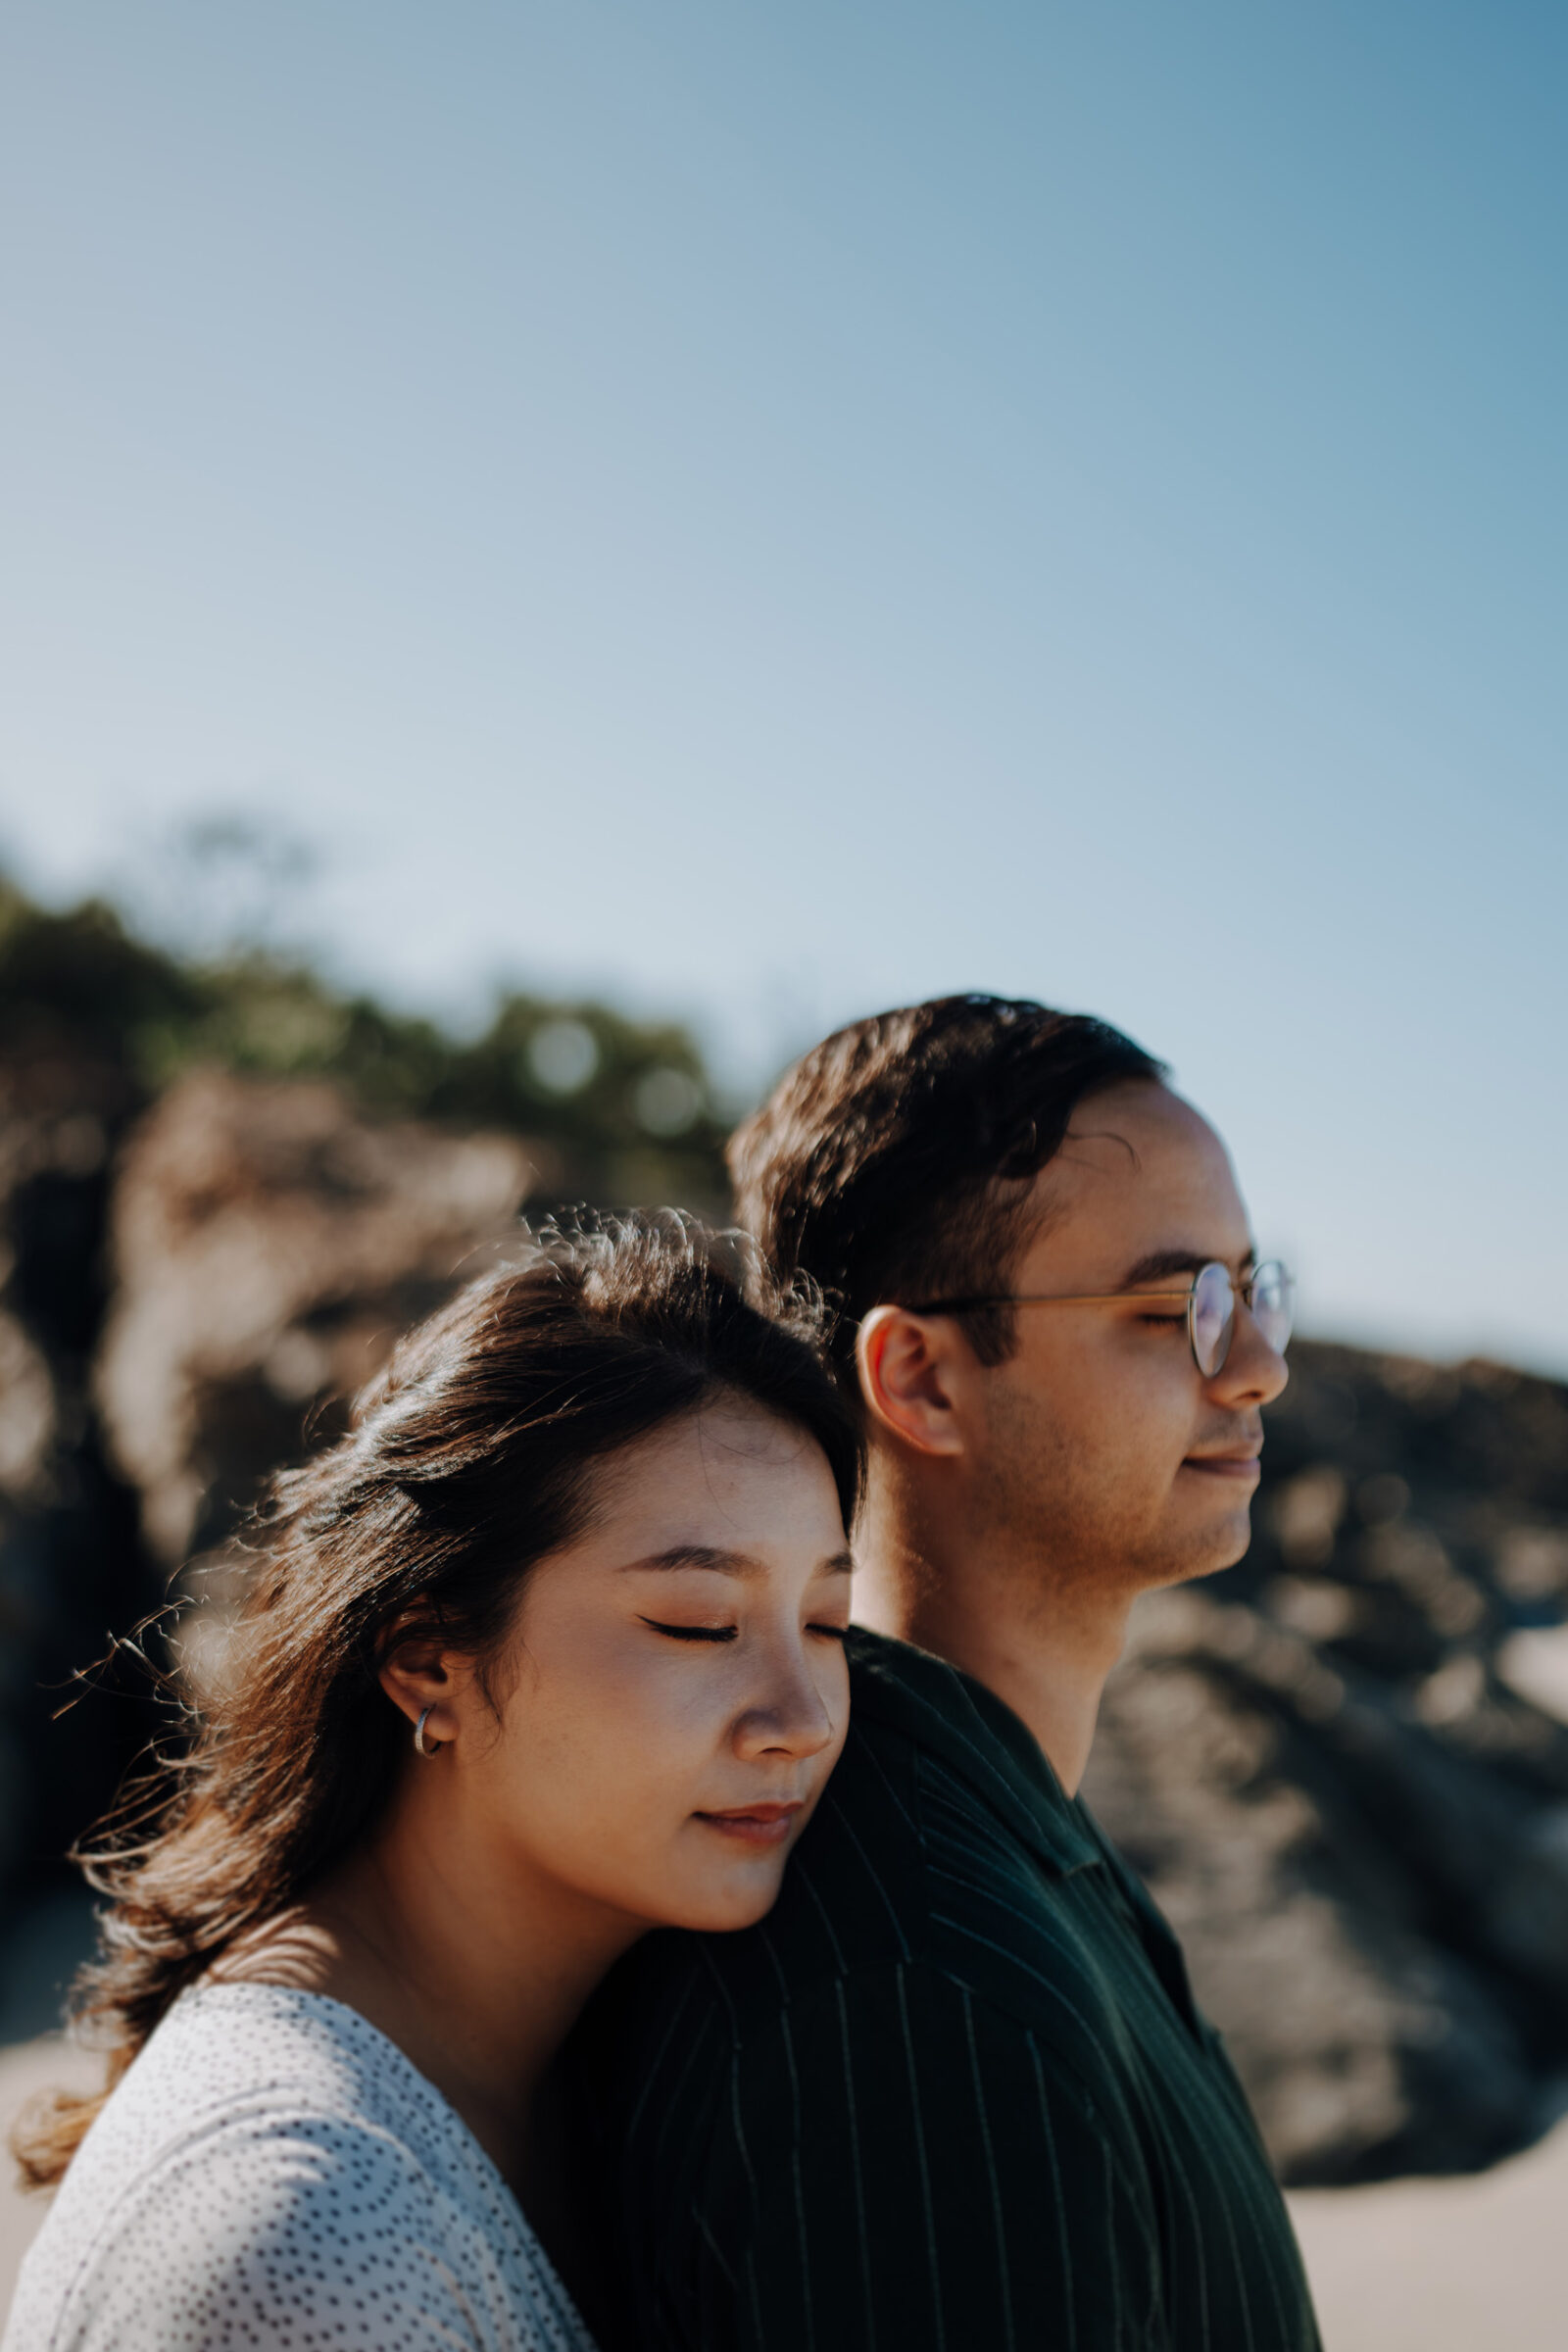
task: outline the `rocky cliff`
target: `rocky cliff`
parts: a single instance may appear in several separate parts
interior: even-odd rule
[[[1568,1388],[1487,1364],[1446,1367],[1298,1342],[1288,1391],[1270,1414],[1254,1541],[1247,1560],[1221,1578],[1141,1603],[1127,1657],[1110,1684],[1087,1792],[1183,1935],[1200,1996],[1229,2036],[1280,2165],[1293,2181],[1326,2181],[1473,2167],[1528,2137],[1548,2119],[1568,2058]]]
[[[0,1926],[60,1874],[63,1849],[100,1811],[156,1722],[133,1652],[75,1678],[165,1598],[172,1572],[215,1550],[267,1469],[333,1427],[334,1400],[368,1375],[399,1327],[430,1305],[511,1224],[518,1205],[676,1198],[710,1211],[721,1196],[720,1135],[696,1043],[675,1025],[633,1021],[599,1004],[506,996],[477,1039],[457,1039],[253,949],[202,965],[148,945],[97,902],[58,914],[33,906],[0,876]]]
[[[1302,1342],[1270,1428],[1251,1553],[1224,1578],[1147,1601],[1108,1693],[1088,1793],[1183,1934],[1200,1999],[1227,2033],[1287,2178],[1321,2181],[1481,2165],[1543,2128],[1568,2058],[1568,1388],[1485,1364],[1446,1368]],[[182,1631],[184,1664],[200,1679],[233,1593],[225,1540],[268,1468],[320,1441],[400,1328],[506,1243],[522,1200],[711,1196],[711,1135],[659,1156],[680,1068],[668,1038],[606,1029],[603,1112],[573,1095],[567,1117],[515,1075],[541,1026],[585,1065],[581,1017],[514,1006],[477,1061],[443,1060],[429,1037],[353,1049],[365,1066],[248,1067],[241,1053],[167,1057],[172,1034],[213,1044],[213,1000],[106,930],[25,940],[21,982],[0,922],[0,1893],[13,1906],[101,1807],[152,1719],[134,1677],[112,1676],[58,1721],[73,1675],[177,1585],[204,1597]]]

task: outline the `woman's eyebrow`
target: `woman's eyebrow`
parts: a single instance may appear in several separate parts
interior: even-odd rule
[[[752,1556],[719,1547],[697,1544],[678,1544],[622,1564],[625,1571],[699,1569],[740,1576],[761,1573],[763,1564]]]
[[[678,1544],[622,1564],[623,1572],[697,1569],[739,1576],[753,1576],[764,1572],[764,1564],[753,1556],[718,1547],[696,1544]],[[824,1559],[820,1564],[819,1573],[853,1573],[852,1554],[846,1549]]]

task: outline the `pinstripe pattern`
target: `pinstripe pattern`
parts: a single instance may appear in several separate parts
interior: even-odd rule
[[[656,1936],[625,1964],[590,2025],[599,2114],[614,2154],[640,2352],[1315,2352],[1318,2339],[1290,2224],[1241,2091],[1217,2038],[1194,2008],[1179,1945],[1081,1803],[1068,1802],[1025,1728],[983,1689],[924,1654],[858,1633],[851,1640],[855,1717],[847,1752],[767,1922],[737,1937]]]

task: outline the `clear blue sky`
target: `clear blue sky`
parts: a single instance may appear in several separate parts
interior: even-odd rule
[[[1263,1242],[1296,1254],[1315,1328],[1568,1367],[1565,857],[1568,14],[1547,5],[1320,0],[1320,5],[758,0],[275,0],[248,9],[196,0],[12,0],[0,24],[0,849],[54,896],[121,873],[133,837],[181,812],[245,807],[310,833],[329,858],[307,919],[341,966],[412,1001],[470,1009],[496,977],[583,986],[697,1017],[740,1085],[839,1017],[920,994],[978,985],[1104,1011],[1160,1053],[1232,1139]]]

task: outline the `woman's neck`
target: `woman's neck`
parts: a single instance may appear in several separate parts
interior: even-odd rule
[[[537,1883],[455,1805],[432,1801],[458,1792],[407,1783],[391,1818],[370,1845],[332,1873],[294,1912],[270,1924],[215,1972],[227,1980],[293,1984],[343,2000],[388,2036],[450,2102],[526,2203],[536,2110],[547,2070],[584,2004],[612,1962],[639,1936],[644,1924],[551,1883]]]

